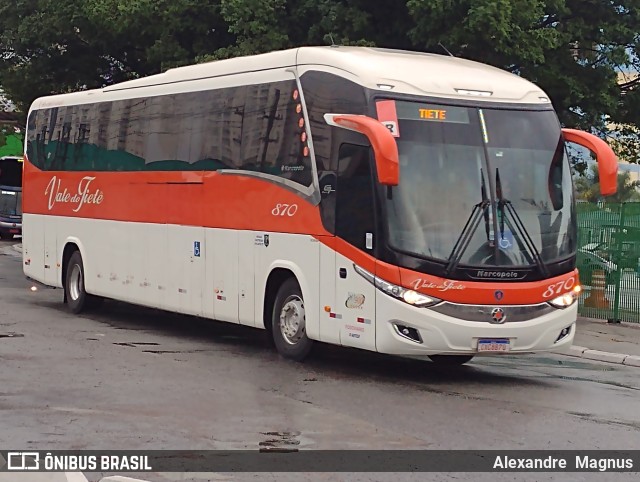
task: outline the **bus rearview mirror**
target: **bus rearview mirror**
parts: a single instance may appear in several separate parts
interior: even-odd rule
[[[377,174],[379,182],[383,185],[392,186],[397,186],[399,182],[399,160],[397,144],[389,129],[379,121],[370,117],[362,115],[340,114],[324,114],[325,121],[330,125],[347,129],[362,133],[369,139],[374,152]]]
[[[618,160],[616,155],[609,145],[597,136],[581,130],[563,128],[562,132],[566,141],[575,143],[588,149],[596,155],[600,182],[600,191],[603,196],[614,195],[617,191]]]

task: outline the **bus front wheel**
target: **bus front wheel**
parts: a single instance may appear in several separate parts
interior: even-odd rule
[[[429,357],[433,363],[443,366],[457,366],[462,365],[470,361],[474,356],[472,355],[429,355]]]
[[[276,295],[272,317],[272,336],[278,352],[285,358],[297,361],[302,361],[308,356],[315,342],[307,337],[306,330],[305,306],[300,286],[295,278],[288,278],[280,287]]]
[[[72,313],[78,314],[97,305],[99,298],[89,294],[85,291],[85,279],[83,262],[82,257],[79,251],[75,251],[70,258],[66,269],[65,290],[65,299],[69,308]]]

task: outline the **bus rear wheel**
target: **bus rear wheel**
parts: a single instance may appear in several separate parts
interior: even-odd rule
[[[429,355],[429,357],[433,363],[443,366],[457,366],[462,365],[470,361],[475,356],[471,355]]]
[[[306,332],[306,324],[304,302],[299,284],[295,278],[287,278],[280,287],[276,295],[272,317],[272,336],[278,352],[285,358],[297,361],[302,361],[309,355],[314,344],[313,340],[308,338]]]
[[[68,262],[66,270],[66,276],[64,288],[65,298],[67,304],[71,312],[77,314],[97,306],[101,298],[88,294],[85,290],[85,279],[83,262],[82,257],[79,251],[75,251],[71,256]]]

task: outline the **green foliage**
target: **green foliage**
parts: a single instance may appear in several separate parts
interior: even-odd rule
[[[331,44],[366,45],[444,53],[443,46],[455,55],[494,65],[532,80],[548,92],[563,125],[591,130],[610,141],[615,136],[615,147],[620,156],[633,163],[640,159],[640,145],[634,129],[640,126],[640,80],[632,74],[640,73],[640,0],[454,0],[58,0],[0,0],[0,45],[5,53],[0,59],[0,82],[11,99],[24,111],[36,96],[102,86],[163,71],[174,66],[305,45]],[[631,74],[621,83],[617,78],[621,69]]]
[[[155,73],[174,66],[194,62],[196,57],[212,51],[222,45],[230,45],[235,41],[221,15],[219,3],[195,0],[0,0],[0,45],[4,54],[0,58],[0,82],[9,98],[24,112],[35,98],[43,95],[99,87],[130,79]]]
[[[0,126],[0,157],[9,156],[22,156],[23,152],[23,144],[24,136],[20,129],[13,126]]]
[[[583,200],[594,203],[604,199],[600,192],[599,174],[597,165],[592,165],[588,172],[576,179],[575,183],[577,198]],[[607,202],[619,203],[633,201],[640,201],[640,181],[631,181],[631,175],[628,171],[618,172],[617,187],[617,192],[613,195],[605,197]]]

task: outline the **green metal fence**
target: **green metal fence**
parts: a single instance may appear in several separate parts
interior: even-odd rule
[[[611,322],[631,322],[640,323],[640,202],[618,203],[587,203],[579,202],[577,214],[579,234],[578,239],[578,258],[577,263],[580,274],[580,279],[584,289],[579,301],[579,313],[584,316],[605,319]]]

